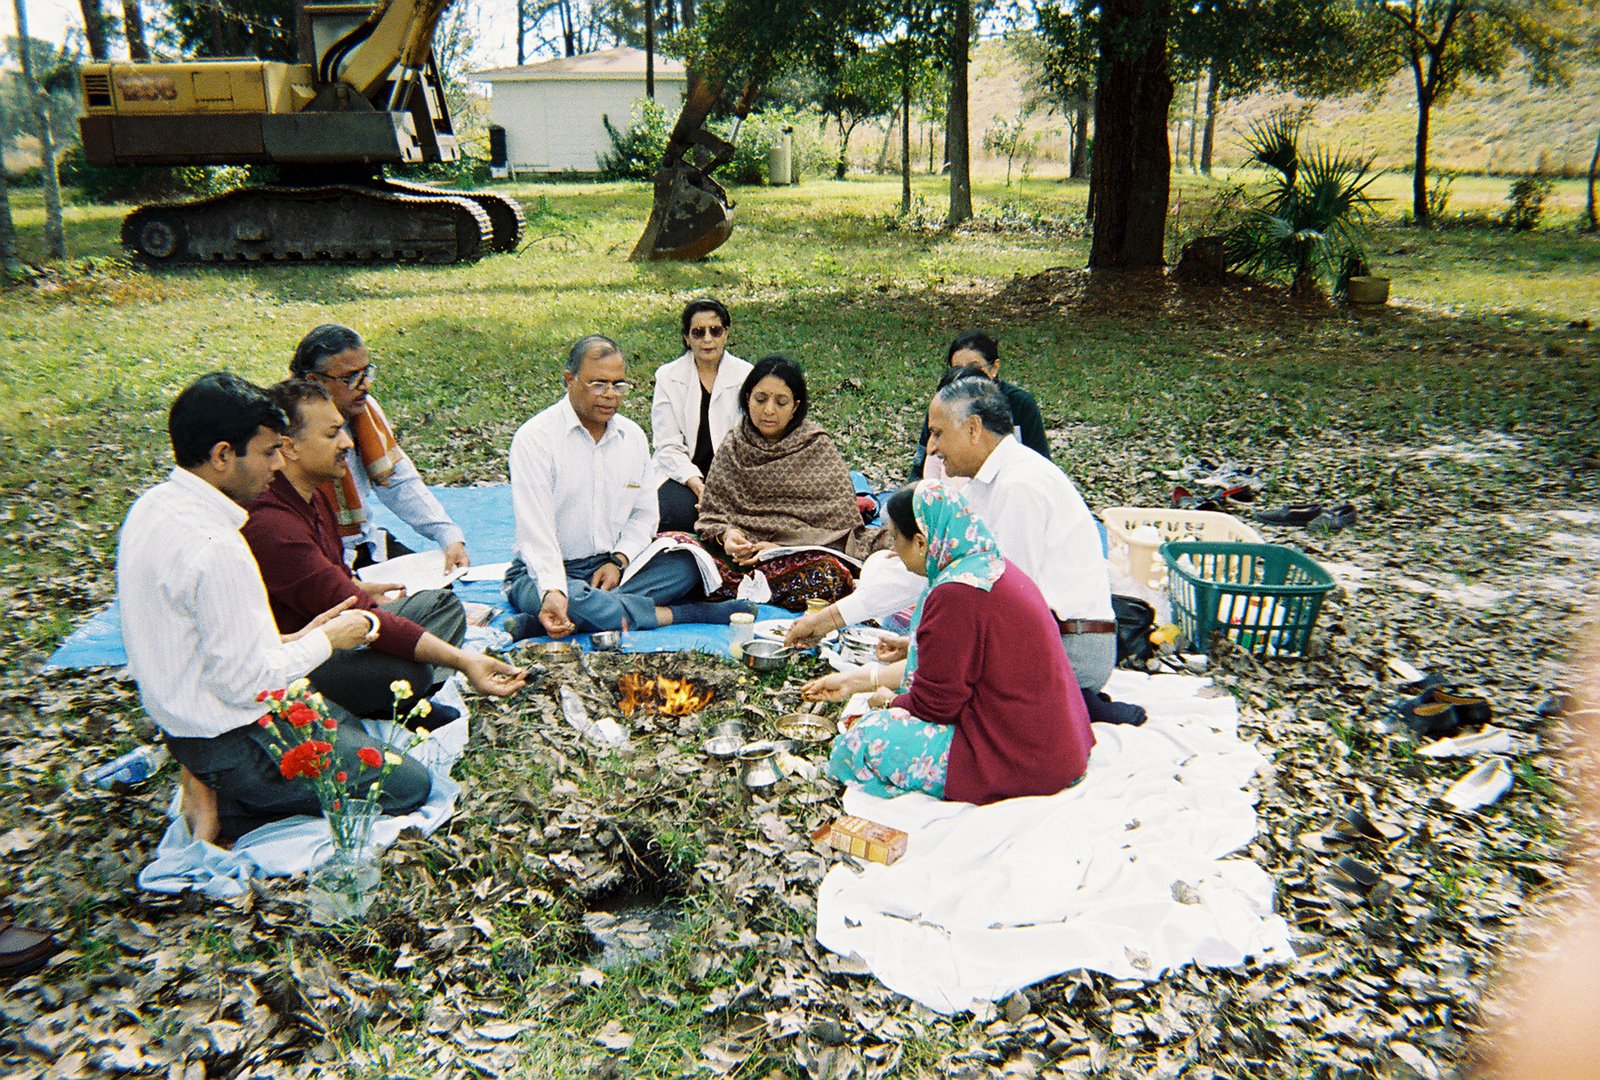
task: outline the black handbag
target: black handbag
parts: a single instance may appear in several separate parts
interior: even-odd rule
[[[1113,594],[1112,600],[1116,625],[1117,651],[1117,665],[1133,663],[1141,666],[1155,655],[1156,651],[1150,640],[1150,635],[1154,628],[1155,609],[1148,603],[1135,597]]]

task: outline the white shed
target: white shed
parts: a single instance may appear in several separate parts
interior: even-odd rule
[[[628,128],[634,103],[646,96],[646,57],[642,50],[623,47],[537,63],[476,72],[471,79],[491,84],[490,120],[505,131],[507,168],[512,172],[593,172],[611,145],[601,119],[606,116],[619,131]],[[664,108],[670,125],[678,113],[688,81],[683,63],[657,55],[655,65],[655,100]]]

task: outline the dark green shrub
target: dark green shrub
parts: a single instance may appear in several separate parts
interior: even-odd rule
[[[630,126],[621,132],[606,115],[602,119],[612,148],[599,159],[599,177],[608,180],[648,180],[653,177],[663,154],[670,134],[664,110],[660,104],[650,99],[642,99],[633,106]]]
[[[1544,204],[1554,190],[1554,182],[1546,178],[1534,176],[1519,178],[1511,184],[1507,199],[1509,206],[1502,220],[1504,225],[1514,231],[1530,231],[1536,227],[1545,209]]]

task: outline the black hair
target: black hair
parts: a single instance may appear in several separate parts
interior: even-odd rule
[[[936,393],[943,390],[952,383],[965,379],[988,379],[987,375],[982,369],[972,365],[963,365],[952,367],[948,367],[942,372],[937,384]]]
[[[889,496],[885,504],[885,512],[896,532],[903,538],[908,540],[921,534],[914,512],[914,485],[907,485],[897,490]]]
[[[598,358],[614,354],[621,355],[621,350],[615,341],[603,335],[592,334],[579,339],[570,350],[565,370],[576,377],[584,360],[591,357]]]
[[[775,376],[787,385],[794,399],[795,411],[788,427],[782,432],[780,437],[788,435],[804,421],[808,411],[808,392],[804,374],[798,365],[788,358],[780,354],[771,354],[755,364],[741,387],[739,398],[740,408],[748,423],[749,417],[749,399],[757,384],[767,376]]]
[[[688,337],[694,315],[705,312],[716,314],[724,328],[731,326],[731,316],[726,306],[716,298],[702,297],[691,301],[684,307],[681,320],[682,336]]]
[[[952,410],[952,418],[959,423],[976,414],[985,430],[1002,437],[1014,433],[1015,425],[1010,407],[998,385],[988,378],[954,378],[935,393],[935,400]]]
[[[364,346],[363,340],[357,332],[343,325],[330,323],[317,326],[300,341],[291,360],[290,371],[292,376],[302,378],[314,372],[320,372],[320,366],[325,359]]]
[[[247,453],[249,443],[263,427],[280,435],[288,428],[287,418],[265,390],[231,373],[215,372],[200,377],[178,394],[169,411],[168,431],[177,465],[184,468],[194,468],[206,462],[217,444],[227,442],[240,457]]]
[[[288,423],[285,434],[295,435],[304,423],[303,406],[307,400],[317,400],[332,403],[332,397],[321,384],[306,378],[290,378],[273,385],[266,391],[276,406],[284,413]]]
[[[946,364],[950,363],[957,352],[964,350],[972,350],[983,356],[986,363],[990,365],[999,361],[998,343],[989,335],[980,331],[969,331],[958,336],[951,343],[947,352]]]

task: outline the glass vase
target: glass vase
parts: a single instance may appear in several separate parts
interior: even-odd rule
[[[377,800],[341,798],[323,807],[330,829],[334,851],[326,861],[312,870],[309,875],[310,917],[312,922],[325,925],[363,918],[372,903],[380,876],[377,854],[371,843],[372,827],[382,811]]]

